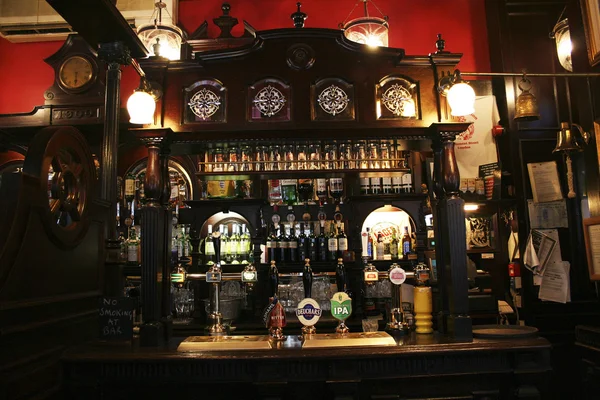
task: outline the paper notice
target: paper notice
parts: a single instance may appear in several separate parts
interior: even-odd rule
[[[528,210],[530,223],[530,227],[534,229],[538,228],[542,229],[557,228],[561,227],[564,228],[568,228],[566,200],[561,200],[553,202],[537,203],[530,199],[528,201]]]
[[[533,196],[533,200],[535,203],[556,201],[563,199],[556,163],[554,160],[549,162],[535,163],[528,163],[527,165]]]
[[[570,280],[569,276],[570,266],[569,262],[563,261],[548,263],[541,284],[538,297],[542,300],[552,301],[560,303],[565,303],[570,301]]]
[[[531,270],[534,274],[543,275],[546,267],[549,262],[558,262],[562,261],[560,250],[560,246],[558,232],[556,229],[538,230],[533,229],[530,234],[527,243],[524,258],[524,263],[527,268]]]

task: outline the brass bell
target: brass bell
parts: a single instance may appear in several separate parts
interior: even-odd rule
[[[558,133],[557,140],[557,144],[553,152],[553,153],[561,151],[566,153],[571,152],[578,152],[583,150],[583,149],[574,136],[568,122],[561,122],[561,128]]]
[[[528,91],[531,89],[531,82],[524,76],[518,85],[522,92],[517,98],[516,105],[516,110],[514,120],[521,121],[534,121],[540,118],[537,101],[536,97]]]

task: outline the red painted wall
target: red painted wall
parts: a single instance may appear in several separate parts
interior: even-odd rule
[[[390,31],[389,46],[405,48],[407,54],[422,55],[435,51],[436,34],[443,33],[447,50],[464,54],[459,67],[464,71],[486,72],[490,70],[484,2],[480,0],[429,0],[425,1],[403,0],[376,0],[375,4],[389,17]],[[31,111],[33,107],[44,103],[43,94],[53,83],[53,69],[42,61],[60,48],[61,42],[45,42],[21,44],[13,44],[0,37],[0,113],[14,113]],[[231,15],[239,19],[240,24],[234,28],[234,34],[240,35],[243,31],[242,20],[245,20],[257,30],[275,29],[293,26],[290,15],[296,8],[296,0],[230,0]],[[308,14],[305,27],[337,28],[339,23],[344,21],[358,0],[302,0],[302,11]],[[179,0],[179,24],[191,33],[206,19],[209,23],[209,35],[215,38],[218,34],[218,28],[212,23],[212,19],[222,14],[221,8],[222,0]],[[139,82],[135,71],[129,66],[123,69],[123,78],[121,90],[124,106],[128,97]],[[353,15],[358,16],[358,8]],[[373,15],[379,15],[374,9]]]

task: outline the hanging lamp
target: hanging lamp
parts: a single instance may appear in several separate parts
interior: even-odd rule
[[[361,44],[365,44],[371,47],[388,47],[388,36],[389,30],[388,17],[384,15],[381,11],[372,1],[366,0],[359,0],[355,5],[344,22],[339,25],[343,31],[345,36],[350,40]],[[362,2],[364,15],[353,19],[348,20]],[[382,17],[373,16],[369,12],[369,4],[372,4]]]
[[[138,30],[138,36],[145,46],[149,51],[151,57],[156,56],[164,57],[170,60],[180,60],[180,50],[183,39],[183,33],[181,29],[171,24],[162,23],[162,14],[163,10],[168,14],[170,19],[173,19],[166,9],[166,4],[161,0],[154,4],[154,11],[151,18],[152,23],[140,26]]]

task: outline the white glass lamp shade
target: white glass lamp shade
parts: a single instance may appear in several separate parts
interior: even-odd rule
[[[572,49],[572,43],[570,37],[570,32],[568,22],[568,18],[563,20],[559,21],[555,27],[553,32],[556,43],[557,51],[558,58],[560,63],[563,68],[571,72],[573,71],[572,61],[571,57]]]
[[[467,116],[475,113],[474,107],[476,95],[472,87],[464,82],[458,82],[451,86],[447,94],[447,100],[450,107],[452,116]]]
[[[137,124],[150,124],[154,123],[154,114],[156,106],[155,99],[149,93],[142,91],[136,91],[128,98],[127,107],[130,117],[130,123]]]
[[[180,60],[180,51],[182,40],[182,31],[178,28],[174,26],[163,25],[157,24],[159,25],[148,25],[140,27],[138,31],[138,36],[149,52],[149,56],[159,56],[164,57],[170,60]],[[157,55],[156,53],[157,45],[159,50]]]
[[[384,18],[370,17],[365,17],[363,18],[358,18],[350,21],[344,25],[344,35],[350,40],[361,44],[365,44],[371,47],[388,47],[388,34],[389,27],[387,22]]]

